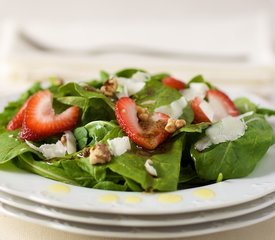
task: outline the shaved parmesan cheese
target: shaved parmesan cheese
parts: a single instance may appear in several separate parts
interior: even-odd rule
[[[60,142],[62,141],[58,141],[54,144],[43,144],[39,147],[37,147],[28,141],[27,140],[25,141],[28,146],[39,152],[41,152],[46,159],[49,159],[57,157],[64,157],[66,153],[66,147]]]
[[[206,95],[206,93],[209,89],[209,87],[204,83],[191,83],[189,87],[189,88],[183,90],[182,93],[184,97],[185,97],[187,101],[189,101],[195,98],[195,97],[199,97],[200,99],[204,99]]]
[[[224,118],[219,122],[210,127],[206,130],[206,135],[210,138],[212,143],[216,144],[229,141],[233,141],[239,138],[244,135],[247,126],[244,121],[236,117],[229,116]]]
[[[118,77],[117,80],[118,83],[123,90],[122,89],[123,96],[130,96],[138,92],[145,86],[145,82],[143,81],[138,80],[134,79],[130,79],[126,78]],[[116,96],[121,97],[120,95],[122,94],[120,92],[119,95]]]
[[[27,140],[25,141],[28,146],[37,151],[42,153],[43,156],[47,159],[49,159],[57,157],[63,157],[66,155],[66,151],[69,154],[75,153],[76,151],[76,140],[72,132],[70,131],[65,131],[65,134],[64,134],[66,141],[64,145],[61,141],[58,141],[54,144],[42,144],[42,145],[38,147],[33,144]]]
[[[70,131],[65,131],[66,145],[65,143],[67,153],[70,154],[75,153],[76,151],[76,140],[72,132]]]
[[[156,169],[152,166],[153,162],[151,159],[147,159],[144,165],[147,172],[151,175],[157,177],[157,173]]]
[[[121,155],[127,151],[131,149],[131,147],[129,139],[127,136],[123,136],[125,137],[118,137],[107,141],[109,148],[110,151],[112,155],[116,156],[120,156]]]
[[[195,143],[195,147],[198,151],[202,151],[207,148],[213,144],[217,144],[225,142],[232,141],[236,140],[244,135],[247,128],[246,124],[243,120],[238,117],[235,117],[229,116],[224,118],[220,121],[210,127],[206,130],[206,136]]]
[[[161,106],[155,109],[155,112],[160,112],[168,115],[172,118],[176,119],[180,117],[182,115],[183,111],[183,109],[187,106],[187,102],[185,98],[186,97],[182,97],[177,100],[170,103],[171,104]]]
[[[212,144],[212,143],[209,137],[208,136],[204,136],[203,138],[196,142],[194,146],[196,150],[201,151],[202,151],[207,148],[211,146]]]
[[[210,121],[213,122],[214,120],[214,118],[215,114],[213,109],[209,103],[204,100],[202,100],[199,106],[200,108]]]
[[[211,94],[208,98],[209,102],[209,104],[211,107],[211,108],[215,110],[215,113],[213,121],[214,122],[218,121],[228,116],[229,116],[229,115],[224,106],[218,98],[212,97],[212,95]]]

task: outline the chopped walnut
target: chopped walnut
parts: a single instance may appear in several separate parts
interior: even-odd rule
[[[144,121],[148,121],[148,120],[150,116],[150,114],[147,108],[143,108],[139,106],[137,106],[137,116],[140,120]]]
[[[108,80],[104,83],[104,84],[100,89],[101,92],[105,95],[111,97],[113,96],[117,89],[118,85],[116,78],[112,78]]]
[[[109,150],[107,145],[102,143],[99,143],[94,146],[90,148],[90,153],[89,160],[90,158],[90,163],[93,164],[93,165],[98,163],[103,164],[111,161],[111,154]]]
[[[169,133],[173,133],[180,128],[184,126],[185,126],[186,123],[184,119],[172,119],[170,118],[167,123],[165,127],[165,130]]]

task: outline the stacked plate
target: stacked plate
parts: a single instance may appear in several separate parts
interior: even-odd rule
[[[0,166],[0,194],[1,210],[5,214],[50,227],[70,232],[93,236],[103,236],[107,237],[164,239],[181,237],[194,236],[237,228],[250,225],[271,218],[275,215],[275,146],[273,146],[251,175],[245,178],[230,180],[208,186],[167,193],[144,193],[118,192],[90,189],[68,185],[54,181],[20,170],[10,163]],[[254,102],[260,102],[256,98]]]

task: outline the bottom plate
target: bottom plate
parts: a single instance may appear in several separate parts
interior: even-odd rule
[[[150,215],[133,215],[111,214],[97,213],[77,211],[53,207],[42,204],[9,194],[0,191],[0,202],[17,208],[57,219],[88,224],[107,225],[114,226],[151,227],[188,225],[226,219],[243,215],[265,208],[275,203],[275,193],[272,193],[259,199],[247,202],[247,203],[215,210],[202,211],[191,213],[158,216]]]
[[[223,220],[191,225],[170,227],[149,227],[145,228],[139,227],[129,227],[107,226],[103,226],[91,224],[78,223],[69,221],[65,221],[59,220],[24,210],[2,203],[0,209],[4,214],[37,224],[73,233],[91,236],[119,238],[129,238],[130,235],[134,239],[139,239],[143,238],[152,239],[164,239],[196,236],[240,228],[261,222],[262,221],[272,218],[275,214],[275,204],[252,213],[241,216]]]

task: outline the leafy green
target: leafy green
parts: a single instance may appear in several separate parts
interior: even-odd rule
[[[234,103],[238,109],[241,114],[252,111],[253,112],[263,115],[270,116],[275,116],[275,110],[270,109],[266,108],[261,108],[257,105],[250,101],[249,99],[242,97],[243,98],[238,98],[234,100]]]
[[[221,172],[223,179],[237,178],[246,176],[253,171],[256,165],[262,158],[272,144],[273,132],[271,127],[264,118],[259,115],[254,114],[246,119],[247,123],[247,129],[244,135],[236,140],[213,145],[201,152],[195,150],[194,145],[191,149],[191,154],[195,163],[195,167],[199,177],[209,180],[216,180]]]
[[[114,74],[118,77],[131,78],[135,73],[140,72],[147,72],[141,69],[129,68],[126,69],[124,69],[117,72]]]
[[[5,132],[1,134],[0,135],[0,143],[1,141],[0,148],[0,164],[4,163],[11,160],[19,155],[24,153],[27,152],[32,152],[36,154],[38,154],[36,151],[29,147],[26,143],[22,141],[17,138],[18,132],[19,131],[11,131],[9,132]],[[44,158],[40,155],[41,158],[43,159]]]
[[[198,75],[194,77],[187,83],[187,87],[189,87],[191,83],[204,83],[210,88],[208,89],[213,89],[214,87],[213,88],[212,84],[205,80],[203,76],[202,75]]]
[[[136,94],[133,97],[138,105],[145,107],[146,107],[151,111],[158,107],[169,104],[183,96],[175,89],[167,87],[160,82],[160,81],[154,79],[150,79],[152,80],[147,81],[144,88]]]

